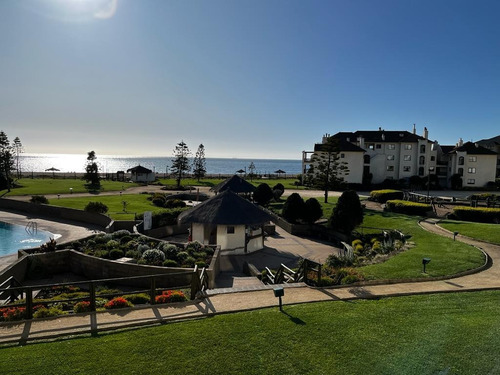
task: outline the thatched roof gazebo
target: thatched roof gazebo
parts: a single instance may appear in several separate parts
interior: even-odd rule
[[[188,210],[179,215],[178,222],[191,224],[191,239],[206,244],[216,244],[220,246],[222,250],[231,250],[237,253],[241,252],[245,253],[258,250],[264,248],[264,224],[272,219],[268,214],[257,206],[245,199],[230,190],[227,190]]]
[[[227,190],[231,190],[235,193],[240,194],[244,193],[245,194],[253,193],[256,189],[255,186],[245,180],[238,175],[234,175],[229,178],[210,189],[210,190],[215,192],[220,193]]]

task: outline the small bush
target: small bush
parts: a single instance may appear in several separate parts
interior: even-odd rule
[[[75,304],[73,309],[75,313],[82,313],[89,312],[91,311],[90,306],[90,302],[88,301],[82,301]]]
[[[123,257],[124,256],[124,252],[122,250],[118,249],[112,249],[109,253],[109,258],[113,260],[115,260]]]
[[[23,307],[10,307],[8,308],[0,308],[0,320],[3,321],[15,321],[25,319],[26,313],[26,309]]]
[[[372,200],[380,203],[384,203],[388,201],[388,200],[403,199],[404,195],[404,192],[399,190],[386,189],[384,190],[375,190],[370,192],[370,200]]]
[[[144,259],[145,260],[147,264],[155,265],[159,265],[162,264],[165,259],[165,254],[161,251],[157,249],[149,249],[151,250],[146,250],[142,255],[142,259]]]
[[[165,267],[178,267],[178,265],[176,261],[171,259],[166,259],[163,263],[162,265]]]
[[[282,213],[283,217],[289,222],[294,223],[303,216],[304,208],[305,203],[298,193],[292,193],[287,199],[283,206]]]
[[[189,254],[187,252],[183,251],[177,253],[177,259],[181,262],[182,262],[188,258]]]
[[[36,311],[33,315],[33,319],[38,319],[52,317],[53,317],[65,314],[64,313],[60,308],[55,307],[52,307],[48,308],[41,308]]]
[[[164,206],[166,208],[183,208],[187,206],[185,202],[179,199],[168,199],[170,200],[166,200]]]
[[[130,258],[137,259],[141,258],[142,254],[139,251],[135,250],[128,250],[125,254],[126,257]]]
[[[31,197],[30,201],[31,203],[40,204],[49,204],[49,202],[47,198],[43,195],[35,195]]]
[[[194,267],[196,260],[194,257],[190,256],[189,256],[184,260],[183,265],[187,267]]]
[[[346,284],[351,284],[360,281],[360,279],[357,275],[351,274],[352,275],[348,275],[343,278],[342,277],[341,284],[345,285]]]
[[[106,246],[109,250],[110,249],[118,248],[120,244],[119,243],[119,242],[115,240],[111,240],[107,242]]]
[[[344,258],[339,257],[333,254],[330,254],[327,258],[325,262],[325,263],[328,267],[337,268],[351,265],[352,264],[351,260]]]
[[[150,249],[149,245],[143,244],[139,244],[137,248],[137,252],[138,251],[142,254],[146,251],[150,250]]]
[[[193,251],[198,251],[204,248],[204,245],[202,244],[198,241],[192,241],[187,243],[186,248],[188,247],[193,248]]]
[[[177,291],[167,290],[169,291],[164,291],[161,295],[157,296],[156,295],[155,301],[156,303],[161,304],[165,303],[182,302],[187,301],[187,299],[182,291]]]
[[[407,201],[401,200],[388,200],[386,203],[386,208],[388,211],[400,213],[408,215],[412,215],[425,216],[427,212],[432,210],[431,205],[427,204]]]
[[[124,298],[122,297],[115,297],[103,306],[107,309],[116,309],[129,307],[133,307],[133,304]]]
[[[120,239],[126,236],[130,236],[132,234],[127,230],[119,230],[117,231],[112,233],[112,238],[115,239]]]
[[[121,245],[126,245],[134,239],[132,237],[127,235],[128,236],[124,236],[119,239],[120,246]]]
[[[331,277],[327,276],[322,276],[317,286],[330,286],[335,284],[335,282]]]
[[[492,223],[500,224],[500,208],[486,208],[459,206],[460,207],[455,207],[453,212],[455,216],[458,220],[477,222]]]
[[[95,258],[96,257],[105,259],[109,259],[109,251],[105,250],[99,250],[94,253]]]
[[[176,245],[164,243],[161,249],[164,253],[167,259],[176,259],[178,251],[178,249]]]
[[[86,206],[84,208],[85,211],[90,212],[102,214],[104,214],[108,212],[108,208],[104,203],[100,202],[88,202]]]
[[[148,294],[144,293],[136,293],[138,294],[134,294],[124,295],[123,298],[135,305],[138,304],[145,304],[149,303],[151,298],[150,297]]]

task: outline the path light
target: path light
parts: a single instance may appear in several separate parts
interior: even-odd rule
[[[431,258],[424,258],[422,259],[423,269],[423,273],[426,273],[426,266],[431,260]]]
[[[275,297],[278,297],[279,299],[279,310],[282,311],[282,298],[284,295],[284,288],[282,287],[277,287],[273,289]]]
[[[454,231],[456,232],[453,232],[453,236],[454,242],[456,240],[456,236],[460,233],[458,231]]]
[[[73,192],[73,188],[69,188],[70,192],[71,195]]]

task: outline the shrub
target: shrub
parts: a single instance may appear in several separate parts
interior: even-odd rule
[[[189,254],[187,252],[183,251],[177,253],[177,259],[181,262],[182,262],[188,258],[189,256]]]
[[[133,307],[133,304],[124,298],[122,297],[115,297],[103,306],[107,309],[116,309],[129,307]]]
[[[0,316],[1,320],[6,321],[15,321],[25,319],[26,313],[26,309],[23,307],[11,307],[7,308],[0,308]]]
[[[166,209],[159,211],[153,212],[152,217],[152,229],[168,225],[176,225],[179,214],[186,210],[186,207],[182,208],[178,208]],[[137,215],[138,219],[141,220],[143,219],[143,214],[139,214],[141,215]]]
[[[119,242],[115,240],[111,240],[107,242],[106,247],[109,249],[118,248],[120,244],[119,243]]]
[[[274,196],[273,192],[269,186],[269,185],[265,183],[260,183],[257,187],[253,194],[253,198],[255,202],[262,206],[266,206],[269,202],[270,200],[274,198]]]
[[[135,250],[128,250],[125,254],[126,257],[130,258],[137,259],[141,258],[142,254],[139,251]]]
[[[190,256],[189,256],[184,260],[183,265],[189,267],[194,267],[196,260],[194,257]]]
[[[115,232],[112,233],[112,238],[114,239],[118,239],[122,238],[126,236],[130,236],[132,234],[129,231],[124,229],[125,230],[119,230]]]
[[[81,301],[75,304],[73,309],[75,313],[82,313],[89,312],[91,311],[90,306],[90,302],[88,301]]]
[[[185,202],[183,200],[177,199],[167,199],[164,205],[165,208],[183,208],[187,206]]]
[[[323,212],[322,208],[320,204],[316,198],[309,198],[304,204],[304,209],[302,217],[303,220],[308,223],[311,224],[315,222],[323,216]]]
[[[406,214],[407,215],[414,215],[425,216],[427,212],[432,210],[431,204],[426,204],[422,203],[406,201],[402,200],[388,200],[386,203],[386,208],[388,211]]]
[[[143,244],[139,244],[137,248],[137,252],[138,251],[142,254],[147,251],[151,249],[150,248],[149,245]]]
[[[389,200],[399,199],[403,199],[404,195],[403,191],[390,189],[386,189],[384,190],[375,190],[370,192],[370,200],[372,200],[380,203],[384,203]]]
[[[164,243],[161,248],[161,249],[165,254],[166,258],[171,259],[176,259],[178,251],[178,249],[176,245]]]
[[[195,262],[195,265],[199,267],[200,268],[204,268],[208,267],[208,265],[205,261],[199,260]]]
[[[88,202],[86,206],[84,208],[85,211],[90,212],[102,214],[104,214],[108,212],[108,208],[104,203],[100,202]]]
[[[163,291],[163,293],[155,298],[155,302],[161,304],[165,303],[182,302],[187,300],[187,299],[182,291],[178,291],[166,290],[168,291]]]
[[[337,268],[351,265],[353,263],[348,259],[339,257],[333,254],[330,254],[327,258],[325,262],[325,263],[328,267]]]
[[[163,263],[162,265],[165,267],[178,267],[178,265],[176,261],[171,259],[166,259]]]
[[[197,252],[193,252],[192,255],[195,259],[204,259],[208,256],[207,255],[204,251],[201,251]]]
[[[111,234],[100,234],[94,237],[95,244],[104,244],[108,242],[108,241],[112,239],[112,238]]]
[[[354,228],[363,222],[363,208],[361,205],[358,194],[352,190],[347,190],[340,196],[330,218],[329,226],[336,230],[349,234],[351,233]]]
[[[304,204],[305,204],[303,200],[298,193],[292,193],[287,199],[283,207],[282,212],[283,217],[289,222],[294,223],[301,217],[304,209]]]
[[[52,317],[62,315],[65,313],[58,307],[53,307],[47,308],[44,307],[37,310],[33,315],[33,319],[38,319]]]
[[[99,250],[94,253],[95,258],[96,257],[105,259],[109,259],[109,251],[105,250]]]
[[[43,195],[35,195],[31,197],[30,201],[31,203],[40,204],[49,204],[49,202],[47,198]]]
[[[272,191],[277,190],[281,191],[281,194],[283,194],[285,190],[285,188],[283,184],[279,183],[277,183],[274,187],[273,185]]]
[[[198,251],[204,248],[204,245],[202,244],[198,241],[192,241],[187,243],[186,248],[189,247],[193,248],[193,251]]]
[[[453,209],[454,214],[458,220],[478,222],[491,223],[500,223],[500,208],[477,208],[462,206],[460,206]]]
[[[124,256],[124,252],[122,250],[118,249],[112,249],[109,253],[109,258],[113,260],[115,260],[123,257]]]
[[[121,245],[126,245],[134,239],[132,237],[127,235],[128,236],[124,236],[119,239],[120,246]]]
[[[149,303],[151,299],[149,295],[145,293],[136,293],[138,294],[133,294],[125,295],[122,297],[134,305],[139,304],[145,304]]]
[[[43,244],[39,247],[39,251],[42,252],[52,252],[56,250],[57,246],[56,242],[52,237],[49,241]]]
[[[341,280],[341,284],[345,285],[346,284],[351,284],[360,281],[360,279],[357,275],[353,274],[351,274],[346,276]]]
[[[327,276],[322,276],[317,286],[330,286],[335,284],[334,280],[331,277]]]
[[[142,259],[144,259],[145,260],[147,264],[158,265],[162,264],[165,259],[165,254],[161,251],[157,249],[149,249],[151,250],[146,250],[142,255]]]

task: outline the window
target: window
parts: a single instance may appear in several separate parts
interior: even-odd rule
[[[420,153],[425,153],[426,148],[425,145],[421,145],[420,148]]]
[[[426,164],[425,163],[425,156],[420,156],[419,160],[419,164],[422,165]]]
[[[464,169],[462,168],[458,168],[458,174],[461,176],[463,176],[463,173]]]
[[[368,155],[364,155],[364,162],[365,164],[369,164],[370,162],[370,156]]]
[[[387,171],[394,171],[394,166],[387,166]]]
[[[418,174],[419,176],[423,176],[424,174],[424,167],[419,167],[419,171]]]
[[[459,157],[458,161],[458,165],[464,165],[464,157],[462,156],[460,157]]]
[[[388,144],[388,149],[391,150],[395,150],[395,144]]]
[[[345,158],[345,154],[343,153],[341,153],[340,156],[341,158]]]
[[[374,150],[374,146],[376,145],[373,144],[367,144],[367,146],[370,150]]]
[[[412,145],[410,144],[405,144],[404,147],[405,150],[412,150]]]
[[[468,169],[468,173],[475,174],[476,172],[476,168],[471,168],[473,167],[469,168]]]
[[[376,144],[376,149],[381,149],[381,144]]]
[[[395,156],[393,155],[387,155],[387,160],[394,160],[395,158]]]
[[[411,161],[411,155],[404,155],[404,161]]]
[[[234,234],[235,232],[235,227],[233,226],[227,226],[227,234]]]
[[[409,172],[411,171],[411,167],[409,166],[403,166],[403,171],[405,172]]]
[[[430,160],[433,161],[435,161],[435,156],[431,156]]]
[[[475,156],[469,156],[469,162],[475,162],[477,161],[477,157]]]
[[[475,184],[475,179],[468,179],[467,182],[467,184]]]

